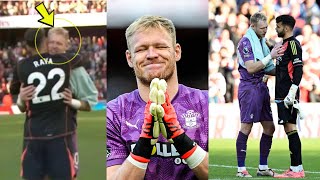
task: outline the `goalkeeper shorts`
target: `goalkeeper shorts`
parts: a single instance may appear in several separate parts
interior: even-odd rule
[[[78,169],[78,165],[79,159],[78,155],[76,137],[76,133],[62,137],[46,140],[23,140],[23,150],[21,158],[21,165],[22,169],[20,174],[24,179],[41,180],[46,176],[50,176],[50,179],[54,179],[69,180],[76,176]]]
[[[289,109],[286,108],[284,104],[284,101],[279,101],[281,102],[275,103],[277,104],[278,118],[278,124],[280,125],[284,125],[285,123],[289,123],[296,124],[297,114],[297,110],[291,106],[289,106]]]

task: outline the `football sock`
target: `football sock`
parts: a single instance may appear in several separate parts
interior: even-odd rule
[[[303,171],[304,169],[303,170],[303,165],[301,165],[303,164],[299,165],[299,171]]]
[[[270,151],[272,143],[272,138],[274,137],[265,134],[263,133],[260,140],[260,165],[268,165],[268,158]]]
[[[269,169],[268,166],[269,165],[259,165],[259,170],[265,170]]]
[[[242,171],[246,170],[246,167],[238,167],[238,172],[242,172]]]
[[[295,172],[299,172],[299,166],[290,166],[291,171]]]
[[[247,143],[248,135],[246,135],[240,131],[239,132],[236,142],[237,155],[238,167],[245,167],[246,152],[247,148]]]
[[[288,132],[287,134],[289,142],[289,146],[291,162],[291,166],[298,166],[302,164],[301,161],[301,143],[297,130],[293,130],[295,131]]]

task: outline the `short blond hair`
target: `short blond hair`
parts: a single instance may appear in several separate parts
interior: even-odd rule
[[[176,32],[175,27],[172,21],[164,17],[160,16],[149,15],[145,15],[137,19],[132,23],[130,25],[126,30],[125,34],[126,38],[127,44],[128,49],[130,50],[131,47],[130,46],[131,38],[134,34],[140,30],[145,30],[149,28],[159,28],[157,29],[163,28],[169,33],[172,39],[173,45],[177,44],[176,43]]]
[[[250,24],[255,24],[255,25],[260,21],[267,21],[267,19],[266,15],[261,12],[257,12],[251,16],[250,19]]]
[[[60,27],[55,27],[50,29],[49,29],[48,33],[48,37],[52,34],[56,34],[64,36],[67,42],[69,39],[69,34],[68,30],[64,29],[66,28]]]

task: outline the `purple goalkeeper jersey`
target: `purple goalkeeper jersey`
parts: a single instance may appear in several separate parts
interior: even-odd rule
[[[241,77],[240,80],[241,84],[240,82],[239,88],[241,88],[243,86],[249,85],[253,83],[256,83],[262,80],[262,79],[265,74],[264,70],[263,69],[258,72],[253,74],[249,74],[245,66],[244,67],[245,62],[251,60],[255,60],[254,58],[254,54],[249,40],[247,37],[243,37],[239,42],[237,50],[238,59],[239,63],[239,70],[238,68]]]
[[[132,151],[139,138],[144,119],[144,111],[146,104],[140,96],[138,90],[121,95],[117,98],[107,103],[107,159],[106,166],[121,165]],[[180,84],[178,92],[171,102],[176,111],[179,123],[189,137],[205,150],[208,151],[208,92],[184,86]],[[159,139],[155,146],[146,172],[145,179],[196,179],[196,177],[184,160],[181,159],[179,154],[173,144],[168,143],[166,139],[160,135]]]
[[[264,121],[272,121],[272,114],[271,110],[270,101],[269,91],[267,85],[262,80],[265,73],[263,69],[253,74],[249,74],[244,64],[247,61],[252,60],[256,61],[252,48],[250,41],[247,37],[243,37],[240,41],[237,48],[237,53],[239,64],[239,72],[241,76],[238,91],[238,96],[240,111],[240,117],[242,123],[248,123]]]

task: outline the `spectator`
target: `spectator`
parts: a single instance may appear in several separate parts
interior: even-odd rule
[[[0,4],[0,16],[4,16],[27,15],[33,15],[38,14],[38,13],[34,7],[42,2],[44,2],[45,7],[47,7],[49,12],[53,11],[54,10],[56,15],[57,14],[70,13],[75,13],[106,12],[106,1],[104,0],[43,0],[45,1],[37,0],[29,0],[21,1],[15,0],[17,1],[1,1]]]

